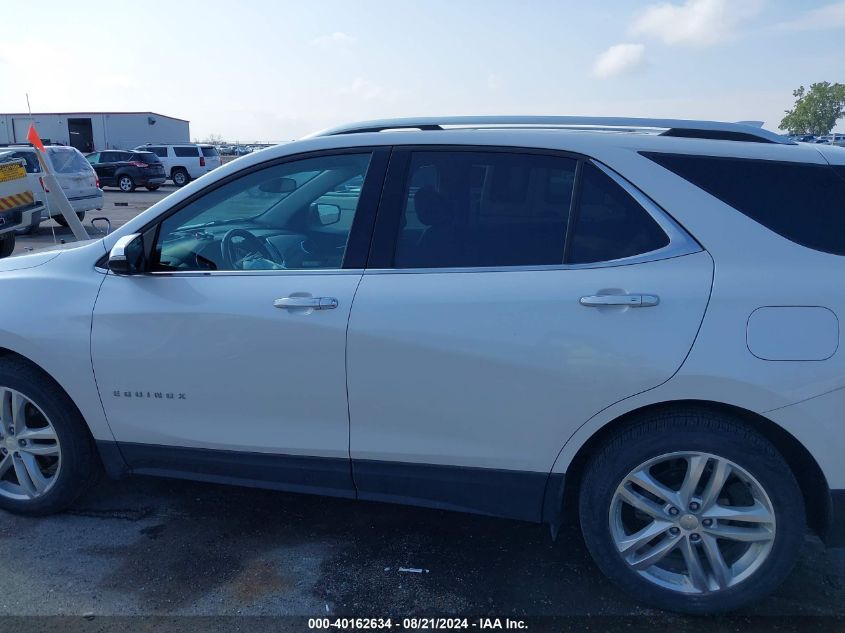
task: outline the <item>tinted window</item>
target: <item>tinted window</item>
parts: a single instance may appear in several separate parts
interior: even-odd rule
[[[98,152],[94,152],[96,153],[91,153],[86,155],[85,157],[88,162],[92,164],[97,164],[100,160],[100,153]]]
[[[25,169],[27,173],[41,173],[41,167],[38,158],[34,152],[29,152],[15,151],[10,153],[4,153],[0,162],[6,162],[19,159],[25,161]]]
[[[395,254],[395,266],[399,268],[512,266],[562,264],[567,224],[570,210],[577,160],[537,155],[484,152],[419,152],[413,154],[404,193],[403,214]]]
[[[180,157],[195,157],[199,156],[199,151],[197,147],[187,147],[177,146],[173,148],[175,156]]]
[[[130,156],[129,160],[134,161],[143,162],[149,164],[157,164],[161,162],[155,154],[151,152],[146,151],[144,152],[135,152]]]
[[[647,157],[677,174],[769,229],[798,244],[821,251],[845,256],[845,179],[838,176],[834,168],[823,165],[716,157],[645,153]]]
[[[589,263],[614,260],[654,251],[667,245],[670,240],[656,222],[627,192],[596,166],[585,162],[582,174],[580,198],[574,222],[568,263]]]
[[[157,238],[156,251],[159,270],[288,270],[341,268],[360,193],[347,191],[348,183],[365,176],[370,160],[370,153],[311,158],[269,167],[243,176],[205,194],[163,221]]]
[[[160,158],[167,158],[167,147],[150,146],[146,146],[144,150],[152,152]]]
[[[215,157],[219,156],[218,150],[214,147],[202,147],[201,149],[203,156],[208,157]]]

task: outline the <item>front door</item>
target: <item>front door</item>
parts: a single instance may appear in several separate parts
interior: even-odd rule
[[[93,317],[92,350],[95,372],[108,420],[125,458],[135,472],[178,474],[182,470],[229,481],[244,481],[287,489],[352,495],[349,467],[345,358],[346,328],[354,294],[359,283],[386,159],[382,151],[361,150],[348,153],[322,155],[261,167],[210,188],[143,233],[152,242],[150,273],[131,277],[107,275]],[[364,187],[350,190],[347,184],[364,181]]]
[[[361,498],[399,500],[539,521],[547,477],[562,446],[578,427],[606,406],[667,381],[684,361],[702,320],[711,285],[712,260],[663,213],[608,169],[577,157],[521,152],[441,151],[395,152],[377,227],[373,267],[366,271],[355,299],[348,335],[349,395],[353,473]]]

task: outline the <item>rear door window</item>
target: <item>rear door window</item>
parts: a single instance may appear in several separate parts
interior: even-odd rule
[[[845,255],[845,167],[829,167],[825,164],[798,163],[722,157],[656,153],[643,153],[643,155],[692,183],[777,234],[800,245],[830,254]]]
[[[197,147],[193,147],[175,146],[173,149],[175,156],[180,157],[199,157],[199,151]]]
[[[404,205],[394,259],[396,268],[489,267],[563,264],[566,234],[578,161],[574,158],[498,152],[444,152],[416,152],[412,154],[409,174],[405,184]]]
[[[584,163],[581,182],[581,192],[573,224],[573,233],[567,263],[579,264],[617,260],[654,251],[669,245],[669,238],[652,217],[618,184],[609,176],[593,164]]]

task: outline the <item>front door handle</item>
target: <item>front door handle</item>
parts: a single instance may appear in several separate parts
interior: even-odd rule
[[[659,297],[655,295],[625,294],[613,294],[611,295],[601,295],[585,296],[580,298],[580,304],[587,307],[617,306],[638,307],[651,307],[659,304]]]
[[[323,310],[334,309],[338,307],[338,300],[333,297],[309,297],[295,296],[293,297],[285,297],[277,299],[273,302],[274,307],[282,309],[304,309]]]

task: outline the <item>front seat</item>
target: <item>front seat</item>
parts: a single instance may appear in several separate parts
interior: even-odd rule
[[[418,220],[427,227],[420,238],[413,252],[411,265],[418,267],[447,267],[464,265],[466,258],[466,249],[459,238],[453,202],[446,196],[430,187],[423,187],[415,193],[414,204]]]

